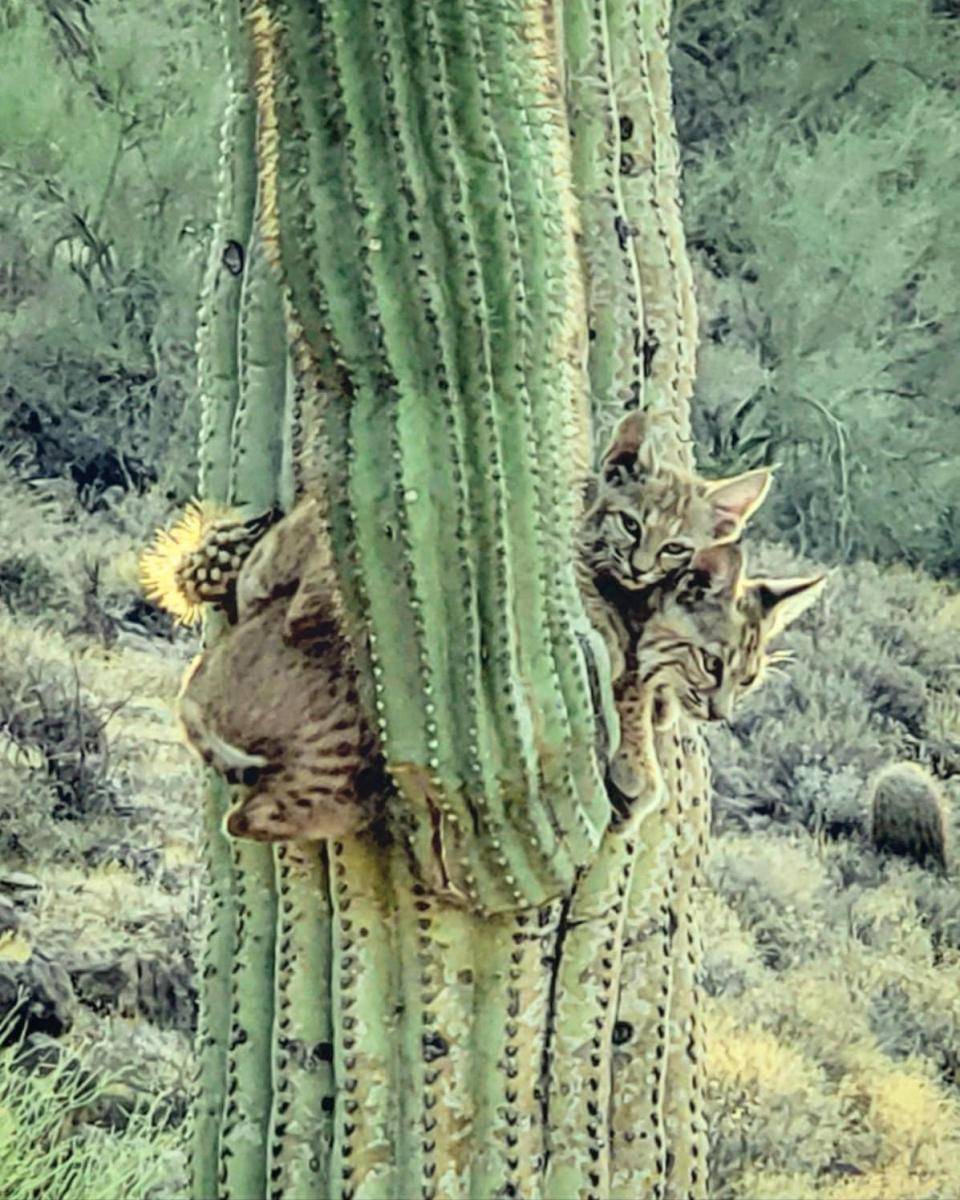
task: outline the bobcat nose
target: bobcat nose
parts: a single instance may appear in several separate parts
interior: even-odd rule
[[[732,697],[728,694],[718,693],[711,696],[709,700],[708,707],[711,720],[728,722],[731,718],[732,714]]]
[[[654,573],[656,562],[652,560],[638,559],[635,555],[631,561],[631,570],[634,581],[639,583],[644,581]]]

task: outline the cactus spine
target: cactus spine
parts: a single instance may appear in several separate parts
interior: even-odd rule
[[[665,62],[666,5],[569,3],[353,0],[219,0],[232,92],[223,134],[223,193],[202,312],[200,352],[204,412],[201,485],[207,497],[287,510],[306,491],[322,496],[368,709],[393,780],[385,838],[269,847],[227,840],[219,825],[228,799],[222,782],[209,782],[204,825],[210,881],[192,1192],[197,1197],[604,1197],[670,1188],[672,1159],[684,1195],[702,1195],[705,1173],[688,1168],[700,1126],[686,1117],[696,1085],[673,1043],[693,1044],[691,969],[677,959],[696,939],[686,895],[705,832],[679,838],[688,783],[684,762],[614,827],[596,756],[593,689],[609,711],[610,683],[581,647],[597,643],[580,607],[571,555],[580,484],[590,459],[591,413],[600,430],[621,408],[642,403],[664,413],[664,454],[686,462],[688,380],[695,327],[675,197],[676,173]],[[640,185],[625,179],[621,163],[632,128],[650,149]],[[652,329],[659,342],[653,376],[642,348]]]

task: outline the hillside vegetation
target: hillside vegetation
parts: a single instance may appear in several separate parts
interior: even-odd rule
[[[960,125],[956,122],[960,19],[956,3],[874,0],[819,6],[776,0],[677,0],[674,59],[677,112],[685,163],[685,218],[697,275],[703,341],[694,418],[703,468],[713,475],[779,462],[776,490],[760,515],[750,568],[783,575],[831,565],[828,593],[786,637],[797,661],[765,686],[729,727],[712,730],[714,845],[702,896],[712,1173],[716,1200],[947,1200],[960,1195],[960,897],[956,884],[960,747],[960,542],[960,413],[952,342],[960,294]],[[0,1148],[0,1172],[11,1197],[89,1198],[93,1169],[109,1163],[111,1197],[164,1200],[183,1194],[200,903],[199,779],[172,723],[172,699],[196,645],[138,595],[135,553],[195,487],[195,297],[213,211],[216,128],[222,98],[216,33],[207,4],[149,5],[139,0],[0,0],[0,839]],[[877,770],[900,761],[923,768],[946,829],[946,868],[874,847],[870,806]]]

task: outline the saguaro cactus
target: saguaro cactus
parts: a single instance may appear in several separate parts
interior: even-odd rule
[[[690,784],[682,745],[648,749],[671,761],[667,792],[653,787],[613,823],[596,753],[598,710],[606,742],[617,739],[604,653],[583,613],[573,571],[573,540],[592,429],[639,404],[663,416],[663,453],[684,464],[694,312],[678,216],[665,44],[666,3],[397,0],[219,0],[231,89],[223,136],[223,190],[200,328],[203,495],[260,510],[321,498],[367,706],[393,784],[379,831],[340,842],[262,846],[225,837],[226,785],[210,779],[205,814],[210,916],[203,984],[192,1191],[198,1197],[583,1197],[702,1194],[704,1187],[690,965],[695,937],[686,900],[704,826],[676,838],[704,787]]]

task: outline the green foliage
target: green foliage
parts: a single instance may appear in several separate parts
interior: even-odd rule
[[[56,578],[44,560],[38,555],[30,553],[8,557],[0,561],[0,599],[10,611],[34,615],[46,609],[57,593]]]
[[[694,0],[677,8],[674,53],[678,122],[685,156],[686,234],[698,257],[703,328],[695,426],[708,462],[719,471],[778,461],[778,485],[761,515],[761,528],[787,536],[799,551],[829,557],[907,558],[943,573],[957,567],[956,527],[960,504],[960,413],[956,402],[952,339],[960,301],[960,216],[953,200],[960,186],[960,130],[955,117],[960,25],[908,0],[860,0],[844,5],[798,6],[775,0]]]
[[[161,1105],[144,1105],[124,1082],[59,1053],[30,1062],[22,1043],[16,1042],[0,1050],[0,1171],[4,1200],[35,1200],[54,1196],[61,1200],[89,1200],[93,1197],[109,1197],[113,1200],[142,1200],[171,1194],[171,1182],[177,1180],[180,1133],[166,1128]],[[99,1108],[119,1097],[127,1097],[120,1133],[94,1123]]]
[[[960,772],[960,690],[955,665],[955,647],[960,625],[960,606],[947,588],[902,567],[886,571],[865,562],[832,575],[823,602],[800,619],[785,635],[782,643],[797,655],[783,677],[774,676],[747,702],[729,730],[711,730],[710,742],[721,827],[767,828],[772,824],[829,837],[867,835],[868,777],[886,763],[900,758],[922,761],[942,779]],[[772,574],[788,575],[809,572],[812,564],[772,547],[763,547],[750,556]]]
[[[56,799],[51,816],[73,818],[103,809],[115,799],[115,790],[111,782],[106,725],[119,707],[105,708],[84,695],[76,668],[72,677],[52,663],[0,663],[0,726],[3,730],[5,759],[39,768],[51,785]]]
[[[192,404],[195,308],[201,258],[213,211],[214,124],[222,93],[218,74],[207,69],[212,30],[207,12],[143,7],[102,0],[91,9],[8,7],[0,50],[0,123],[5,131],[0,171],[0,373],[3,379],[2,433],[28,471],[46,476],[70,474],[89,505],[108,487],[140,487],[162,474],[167,485],[184,492],[198,417]],[[169,455],[177,465],[173,473],[160,462]]]

